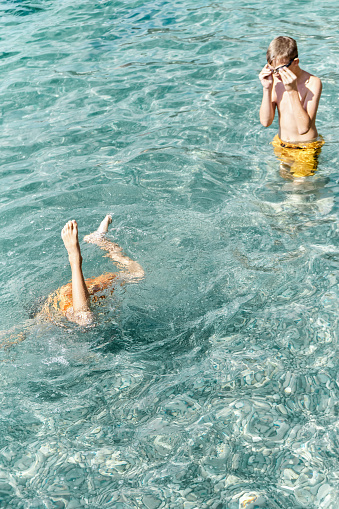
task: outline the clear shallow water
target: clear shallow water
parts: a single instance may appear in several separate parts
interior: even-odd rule
[[[81,235],[93,230],[108,211],[114,214],[112,236],[146,269],[145,281],[118,291],[101,309],[101,325],[84,333],[73,327],[38,326],[28,330],[26,340],[1,354],[0,469],[0,506],[6,508],[206,508],[221,509],[336,508],[338,497],[338,355],[337,346],[338,272],[338,72],[338,13],[333,3],[295,1],[273,6],[268,2],[143,2],[47,1],[0,2],[1,26],[1,254],[0,314],[2,331],[26,321],[39,300],[71,277],[59,232],[68,219],[77,218]],[[264,130],[257,120],[262,91],[257,76],[265,61],[265,50],[272,37],[285,32],[297,39],[302,65],[322,78],[324,88],[318,116],[318,128],[325,138],[317,174],[298,185],[282,179],[270,142],[278,126]],[[85,276],[92,276],[112,268],[93,246],[83,246]]]

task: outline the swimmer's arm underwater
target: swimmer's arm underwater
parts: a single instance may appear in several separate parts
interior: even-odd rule
[[[0,331],[0,349],[7,349],[14,345],[18,344],[24,340],[32,327],[36,324],[35,320],[29,319],[20,325],[15,326],[10,329],[6,331]]]

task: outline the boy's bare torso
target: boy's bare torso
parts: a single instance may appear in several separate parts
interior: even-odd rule
[[[295,117],[289,97],[284,85],[279,77],[274,77],[274,80],[272,92],[272,102],[276,104],[279,116],[279,136],[282,141],[295,142],[312,141],[318,137],[318,133],[315,124],[315,116],[313,119],[309,131],[304,134],[299,134]],[[304,110],[307,111],[310,104],[314,98],[314,94],[313,90],[317,89],[319,79],[306,71],[302,71],[302,74],[298,80],[297,85],[300,102]]]

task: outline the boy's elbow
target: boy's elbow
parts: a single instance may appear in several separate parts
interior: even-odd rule
[[[272,124],[273,120],[267,119],[260,119],[260,123],[265,127],[269,127]]]

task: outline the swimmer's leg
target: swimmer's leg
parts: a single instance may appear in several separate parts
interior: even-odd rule
[[[73,310],[65,315],[69,320],[77,323],[80,325],[86,325],[91,323],[93,317],[88,305],[89,294],[84,279],[82,268],[82,259],[78,237],[78,230],[76,221],[72,220],[67,223],[62,230],[61,236],[68,253],[72,276],[72,292]]]
[[[122,252],[122,248],[117,244],[107,239],[104,235],[107,233],[109,224],[112,222],[112,217],[108,214],[101,223],[98,230],[84,237],[86,242],[98,245],[102,250],[107,251],[107,256],[121,269],[120,276],[127,280],[141,280],[144,276],[144,271],[140,264],[132,260]]]

